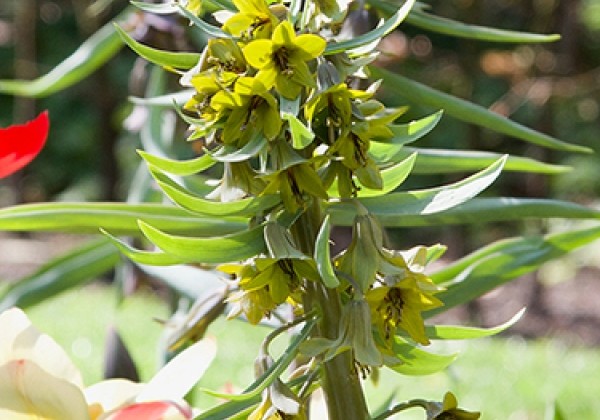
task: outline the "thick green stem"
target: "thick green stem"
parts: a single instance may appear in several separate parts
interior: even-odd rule
[[[366,402],[358,374],[355,368],[352,353],[347,351],[324,363],[323,370],[323,389],[328,409],[329,420],[363,420],[369,418]],[[341,301],[339,293],[334,289],[328,289],[323,285],[308,281],[305,285],[306,289],[305,309],[310,310],[317,306],[322,316],[320,323],[313,331],[319,336],[331,339],[337,338],[341,314]],[[304,252],[312,256],[317,234],[322,218],[319,204],[315,202],[301,217],[291,229],[297,244]]]

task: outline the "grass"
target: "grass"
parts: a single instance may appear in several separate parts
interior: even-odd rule
[[[417,378],[403,377],[383,368],[379,383],[376,387],[367,379],[366,386],[372,410],[383,404],[389,395],[396,393],[398,399],[405,400],[413,398],[440,399],[448,389],[458,397],[463,408],[482,411],[482,419],[545,420],[546,409],[556,400],[567,418],[595,419],[600,411],[600,353],[594,349],[570,348],[557,341],[524,341],[520,339],[495,338],[465,342],[436,343],[435,352],[459,352],[460,356],[447,372]],[[139,294],[127,299],[118,307],[115,293],[110,288],[93,285],[81,290],[66,293],[27,310],[30,317],[37,327],[50,335],[65,348],[82,372],[86,383],[91,384],[100,380],[102,375],[103,342],[109,325],[116,325],[138,366],[143,380],[149,380],[159,365],[159,357],[156,350],[162,328],[153,318],[167,318],[167,306],[149,292]],[[231,387],[241,389],[253,380],[253,361],[266,329],[249,329],[243,322],[220,320],[210,328],[210,334],[218,337],[219,356],[201,381],[200,386],[220,390]],[[202,393],[196,392],[196,406],[208,407],[216,401]],[[423,411],[415,410],[396,417],[404,419],[424,419]]]

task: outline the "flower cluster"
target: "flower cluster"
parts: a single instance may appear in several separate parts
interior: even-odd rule
[[[306,24],[283,3],[269,3],[264,0],[233,0],[238,13],[221,13],[214,17],[222,22],[223,37],[209,40],[197,65],[182,76],[182,83],[194,88],[195,93],[183,107],[192,131],[190,139],[203,138],[209,154],[224,163],[224,173],[219,185],[207,198],[230,202],[245,197],[280,195],[280,204],[255,217],[256,224],[267,221],[285,230],[295,223],[279,223],[281,219],[293,220],[315,203],[320,206],[332,199],[353,200],[364,190],[381,190],[384,186],[379,164],[368,154],[372,141],[387,141],[394,136],[390,126],[406,109],[386,107],[374,98],[378,82],[364,89],[364,67],[374,56],[371,51],[327,53],[327,45],[338,40],[335,27],[345,15],[345,10],[328,7],[325,2],[304,16]],[[421,312],[442,305],[433,295],[439,290],[422,272],[414,268],[422,260],[424,251],[413,257],[384,249],[382,231],[374,217],[359,203],[351,246],[334,259],[334,269],[341,280],[339,291],[348,302],[343,310],[338,339],[326,341],[331,354],[351,348],[358,363],[364,365],[381,365],[384,359],[380,353],[390,353],[393,336],[401,329],[417,343],[428,344]],[[220,269],[236,278],[236,289],[228,299],[232,304],[231,316],[243,315],[254,325],[286,301],[302,312],[304,282],[319,282],[320,274],[307,248],[299,246],[289,233],[282,233],[291,250],[288,256],[269,248],[269,255],[253,258],[241,264],[222,265]],[[266,243],[275,242],[270,232],[265,234]]]

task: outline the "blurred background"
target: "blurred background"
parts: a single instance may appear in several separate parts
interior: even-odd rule
[[[518,46],[480,42],[442,36],[404,25],[381,42],[378,63],[430,86],[484,106],[535,129],[563,140],[593,148],[594,155],[556,153],[445,117],[436,129],[419,143],[420,147],[490,150],[531,157],[548,162],[572,166],[576,170],[551,176],[507,172],[494,185],[493,194],[502,196],[555,197],[597,207],[600,188],[600,2],[596,0],[428,0],[434,14],[473,24],[540,33],[560,33],[562,38],[556,43]],[[433,379],[422,386],[453,384],[466,393],[474,386],[482,392],[489,388],[490,395],[468,394],[466,402],[485,412],[487,404],[493,414],[483,418],[542,419],[548,404],[557,399],[570,418],[592,418],[600,407],[591,395],[600,391],[600,381],[592,371],[600,365],[600,275],[600,245],[595,244],[497,290],[467,306],[450,311],[443,321],[489,326],[504,322],[525,305],[528,309],[525,317],[499,340],[479,344],[490,359],[485,360],[474,342],[467,347],[460,366],[471,364],[472,371],[452,371],[443,379]],[[128,95],[144,95],[150,67],[125,48],[86,80],[46,98],[36,99],[0,95],[0,127],[29,120],[45,109],[50,110],[51,132],[46,148],[30,166],[0,183],[0,206],[45,201],[113,201],[126,199],[139,161],[135,149],[139,148],[140,111],[127,101]],[[0,79],[32,79],[49,71],[128,5],[118,0],[4,0],[0,2]],[[565,221],[526,221],[519,225],[503,223],[399,232],[395,236],[400,247],[441,242],[449,246],[445,259],[457,258],[485,244],[523,231],[534,234],[558,231],[565,227]],[[83,239],[67,235],[0,233],[0,281],[9,282],[31,272],[40,264],[73,247]],[[31,308],[42,329],[50,328],[73,354],[92,354],[91,347],[102,346],[103,326],[87,340],[75,324],[67,335],[55,325],[57,316],[73,317],[82,292],[77,291]],[[156,47],[189,50],[198,49],[199,41],[188,37],[175,20],[139,14],[137,38]],[[127,314],[125,337],[146,376],[155,360],[136,346],[145,339],[134,331],[152,328],[157,339],[160,329],[147,314],[142,322]],[[140,290],[139,314],[154,308],[165,316],[166,300],[157,300],[152,280],[135,278],[135,289]],[[542,382],[556,382],[556,387],[548,390],[531,378],[551,364],[569,364],[569,370]],[[518,390],[530,400],[513,399],[510,403],[494,395],[494,386]],[[481,364],[501,365],[508,377],[482,377]],[[434,177],[411,176],[404,187],[453,181]],[[113,295],[90,288],[83,292],[98,307]],[[178,123],[175,147],[186,149],[183,123]],[[412,106],[407,117],[420,117],[434,110]],[[386,98],[384,89],[381,96],[391,105],[403,105],[403,98]],[[99,368],[93,368],[86,378],[98,380]],[[172,75],[166,82],[176,88],[178,78]],[[113,321],[113,315],[105,314],[105,324]],[[64,312],[71,304],[73,312]]]

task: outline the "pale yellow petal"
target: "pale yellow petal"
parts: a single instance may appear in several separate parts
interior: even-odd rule
[[[0,419],[13,420],[29,419],[34,420],[89,420],[88,409],[83,393],[79,387],[65,380],[56,377],[48,373],[31,360],[14,360],[0,366]]]
[[[118,408],[129,402],[132,402],[145,386],[145,384],[137,383],[123,379],[112,379],[103,381],[86,388],[84,392],[86,400],[89,405],[97,404],[101,406],[103,412],[110,411]]]
[[[81,375],[66,353],[52,338],[36,329],[31,323],[23,311],[17,308],[12,308],[0,314],[0,331],[1,335],[0,346],[0,364],[4,364],[12,360],[24,359],[33,361],[39,367],[55,377],[71,382],[79,388],[83,387]]]
[[[259,39],[251,42],[243,48],[243,53],[246,60],[251,66],[257,69],[261,69],[273,62],[272,61],[273,47],[273,43],[271,40],[263,39]]]

